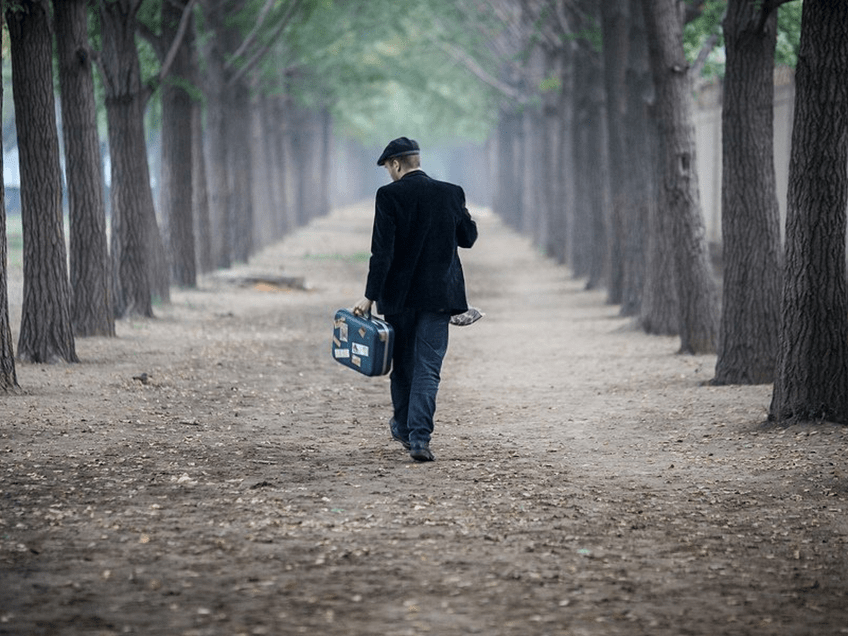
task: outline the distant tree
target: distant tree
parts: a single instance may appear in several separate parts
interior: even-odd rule
[[[33,362],[77,361],[70,314],[70,301],[62,210],[62,188],[52,69],[53,55],[51,30],[47,4],[36,0],[24,0],[6,9],[6,19],[11,41],[12,79],[20,163],[22,216],[24,247],[24,289],[18,355],[21,359]]]
[[[718,324],[715,283],[713,281],[700,205],[696,166],[694,126],[690,100],[691,84],[683,48],[683,22],[676,0],[643,0],[652,71],[656,90],[656,120],[659,126],[658,207],[661,229],[667,221],[672,230],[681,352],[694,354],[715,352]]]
[[[642,312],[646,273],[647,239],[647,226],[654,207],[654,172],[649,167],[656,164],[654,160],[655,136],[650,132],[655,129],[649,110],[649,102],[653,87],[649,61],[643,13],[640,0],[628,0],[628,41],[624,90],[626,94],[624,118],[625,139],[624,143],[625,187],[623,219],[623,228],[618,231],[624,234],[622,275],[621,314],[625,316],[641,316]],[[672,288],[670,281],[666,287]],[[676,334],[676,320],[674,326]]]
[[[197,286],[197,270],[193,208],[193,128],[191,124],[195,98],[199,98],[198,79],[193,49],[194,33],[192,10],[194,3],[183,0],[166,0],[161,3],[161,32],[158,37],[150,33],[148,39],[152,41],[161,61],[162,143],[160,212],[163,219],[172,279],[176,284],[186,287]]]
[[[576,195],[574,256],[572,270],[575,275],[587,277],[587,289],[599,288],[607,283],[608,232],[609,228],[608,163],[608,150],[605,143],[606,129],[606,104],[603,82],[603,65],[597,31],[601,7],[593,0],[578,0],[574,29],[585,36],[576,38],[574,91],[575,99],[574,162]]]
[[[848,285],[846,281],[846,207],[848,203],[848,82],[848,3],[828,0],[804,0],[803,7],[800,48],[795,76],[796,91],[787,198],[785,262],[777,370],[769,418],[781,422],[820,420],[848,423]]]
[[[630,56],[629,10],[630,0],[608,0],[600,4],[603,41],[603,61],[607,124],[607,136],[610,178],[610,223],[608,235],[609,245],[609,267],[607,289],[607,301],[611,304],[621,304],[624,296],[626,221],[627,214],[633,211],[628,204],[629,194],[627,173],[631,166],[627,161],[626,144],[626,123],[628,100],[628,93],[625,87],[628,60]]]
[[[202,273],[207,273],[214,269],[211,250],[211,231],[209,211],[209,200],[203,139],[202,108],[199,100],[194,100],[192,104],[191,116],[192,138],[192,206],[195,231],[195,250],[198,269]]]
[[[8,249],[6,223],[5,200],[5,185],[0,181],[0,389],[6,392],[12,391],[18,388],[15,365],[13,346],[13,339],[10,326],[8,303]],[[2,28],[2,21],[4,9],[4,0],[0,0],[0,28]],[[2,120],[2,107],[3,87],[0,83],[0,120]],[[0,174],[2,174],[3,162],[2,153],[0,153]],[[2,48],[0,48],[0,65],[2,62]],[[0,130],[0,143],[2,140],[2,130]]]
[[[88,17],[86,0],[53,0],[62,111],[62,121],[69,206],[70,248],[71,316],[76,336],[115,336],[115,326],[111,300],[103,182],[97,125],[91,50],[88,44]]]
[[[774,61],[778,2],[763,2],[759,0],[729,0],[724,25],[726,59],[722,113],[722,212],[723,300],[714,384],[750,384],[771,383],[774,379],[778,340],[781,265],[779,204],[777,199],[773,149],[773,129]]]

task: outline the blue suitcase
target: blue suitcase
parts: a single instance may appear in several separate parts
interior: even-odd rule
[[[377,376],[387,374],[391,368],[394,332],[388,323],[374,316],[363,317],[357,316],[347,309],[340,309],[335,313],[332,349],[333,358],[338,362],[367,376]]]

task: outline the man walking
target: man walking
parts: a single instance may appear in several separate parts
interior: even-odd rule
[[[470,248],[477,239],[477,227],[465,206],[465,194],[460,186],[432,179],[420,169],[420,147],[414,140],[402,136],[387,145],[377,163],[387,169],[393,182],[377,189],[369,270],[364,298],[354,306],[353,311],[360,316],[370,314],[373,301],[395,332],[391,392],[394,414],[390,422],[391,436],[409,450],[411,457],[418,461],[433,461],[434,457],[429,448],[442,362],[447,350],[450,316],[464,313],[468,310],[463,273],[457,247]]]

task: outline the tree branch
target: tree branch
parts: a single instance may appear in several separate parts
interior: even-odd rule
[[[438,43],[437,45],[444,51],[465,67],[470,72],[486,84],[494,88],[503,94],[513,99],[522,104],[527,102],[527,98],[520,92],[511,86],[505,83],[493,76],[480,66],[473,58],[456,46],[446,43]]]
[[[280,21],[269,39],[264,46],[257,50],[254,54],[227,82],[227,86],[231,86],[237,82],[259,62],[273,46],[293,17],[302,0],[292,0],[290,5],[286,13]]]
[[[180,46],[182,45],[189,22],[192,16],[192,12],[197,0],[189,0],[182,13],[179,25],[169,50],[162,64],[158,78],[158,82],[162,82],[167,76],[169,72]]]
[[[764,27],[766,22],[773,11],[777,11],[780,6],[795,0],[766,0],[763,4],[759,22],[757,28],[757,32],[761,32]]]
[[[256,38],[269,13],[276,0],[266,0],[265,4],[262,8],[252,30],[245,39],[229,60],[225,65],[225,70],[229,71],[236,60],[242,56],[249,46],[251,46]]]

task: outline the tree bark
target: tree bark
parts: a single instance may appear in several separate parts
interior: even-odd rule
[[[848,291],[846,287],[846,206],[848,202],[848,148],[845,143],[848,132],[848,24],[848,3],[825,0],[806,0],[803,5],[801,37],[796,76],[796,92],[787,199],[785,266],[777,371],[769,418],[782,422],[822,420],[848,423]]]
[[[76,336],[115,336],[115,328],[110,286],[110,270],[105,217],[104,187],[97,125],[92,60],[88,46],[88,17],[86,0],[53,0],[61,93],[62,119],[68,193],[70,237],[71,318]]]
[[[774,54],[776,39],[777,11],[767,12],[759,0],[729,0],[724,25],[724,35],[727,55],[722,114],[722,242],[724,270],[722,311],[717,361],[713,384],[768,384],[774,380],[778,340],[780,285],[780,233],[773,153],[773,136]]]
[[[227,75],[224,62],[228,52],[225,24],[227,3],[210,0],[202,0],[203,10],[211,35],[204,40],[202,54],[205,71],[203,86],[206,102],[205,153],[207,169],[212,262],[216,268],[229,268],[232,263],[232,250],[231,179],[229,173],[229,153],[226,123],[226,91]]]
[[[715,353],[718,323],[715,286],[712,274],[700,204],[697,178],[694,127],[690,100],[691,84],[683,48],[682,19],[675,0],[643,0],[652,70],[657,92],[657,114],[660,149],[659,216],[666,217],[673,228],[675,273],[679,306],[680,352],[694,354]]]
[[[13,345],[13,337],[11,331],[8,303],[8,249],[5,204],[5,184],[0,181],[0,390],[7,392],[16,391],[19,387],[16,374]],[[0,120],[2,120],[3,88],[0,84]],[[0,19],[1,21],[4,11],[4,0],[0,0]],[[0,174],[3,174],[3,160],[2,153],[0,153]],[[0,65],[2,65],[2,48],[0,48]],[[0,130],[0,142],[2,142],[2,130]]]
[[[626,95],[624,130],[625,201],[624,218],[623,264],[621,310],[623,316],[641,316],[646,275],[647,229],[650,210],[654,202],[653,173],[649,167],[656,164],[652,149],[652,122],[649,112],[649,102],[653,86],[651,77],[643,15],[640,0],[627,0],[629,5],[628,37],[629,41],[624,88]]]
[[[251,153],[249,145],[251,140],[251,112],[252,106],[248,88],[243,81],[239,80],[227,87],[225,101],[228,111],[224,121],[226,130],[225,134],[228,142],[230,189],[231,194],[230,203],[232,230],[232,258],[239,262],[247,262],[254,250],[253,235],[252,176]]]
[[[195,248],[198,267],[201,273],[211,272],[214,268],[212,252],[209,197],[206,171],[207,165],[205,158],[203,139],[202,108],[200,101],[193,101],[191,115],[192,139],[192,190],[193,194],[192,199],[193,216],[196,229],[196,236]]]
[[[77,361],[70,312],[70,295],[63,224],[61,175],[52,70],[52,43],[49,17],[45,4],[35,1],[21,2],[20,10],[9,10],[6,16],[11,41],[12,77],[20,162],[22,218],[24,247],[24,281],[22,314],[18,348],[18,358],[33,362]]]
[[[161,189],[161,213],[166,231],[167,249],[171,278],[178,285],[185,287],[196,287],[197,275],[193,212],[193,179],[192,142],[193,128],[190,124],[192,116],[193,100],[185,85],[194,82],[196,76],[192,58],[193,28],[190,23],[174,57],[170,72],[162,86],[162,161],[160,173]],[[171,1],[162,2],[162,41],[168,45],[175,40],[179,23],[185,9],[185,2]]]
[[[608,268],[607,301],[611,304],[622,304],[624,295],[626,222],[627,214],[633,212],[628,205],[627,173],[631,166],[626,163],[626,130],[625,125],[627,114],[626,72],[629,55],[629,0],[608,0],[600,3],[602,22],[604,83],[606,102],[608,154],[609,158],[610,189],[609,264]]]
[[[606,282],[607,242],[608,223],[606,199],[608,175],[607,175],[604,120],[604,104],[600,54],[592,50],[588,42],[582,41],[577,44],[575,57],[576,75],[575,83],[574,154],[574,166],[576,171],[575,190],[575,227],[572,236],[572,252],[571,271],[577,278],[586,278],[586,289],[600,288]]]
[[[157,270],[155,261],[161,241],[157,228],[150,181],[142,112],[147,98],[141,83],[139,62],[134,37],[138,4],[129,0],[101,3],[101,22],[103,45],[101,60],[109,136],[111,167],[111,250],[113,269],[113,302],[116,317],[136,315],[152,317],[153,277]]]

